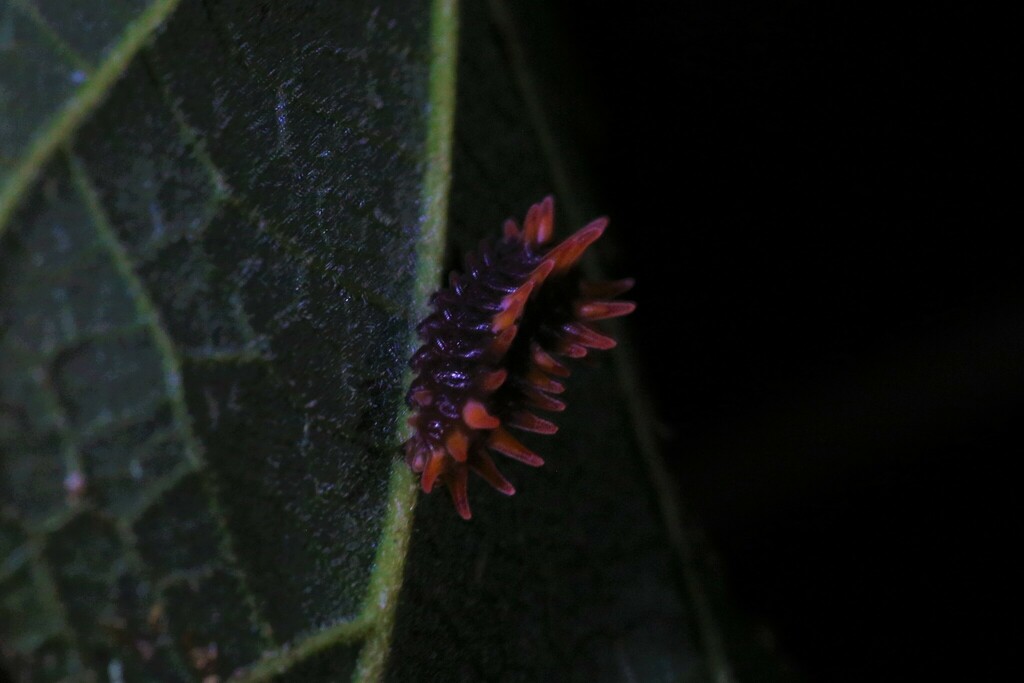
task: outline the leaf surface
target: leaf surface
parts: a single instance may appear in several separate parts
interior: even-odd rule
[[[329,666],[354,671],[362,642],[386,633],[377,600],[398,586],[373,574],[395,572],[384,533],[395,506],[409,507],[409,477],[394,465],[395,432],[412,324],[420,311],[417,281],[437,279],[419,270],[439,232],[427,215],[443,175],[429,156],[438,117],[430,118],[431,8],[427,3],[321,3],[308,7],[186,1],[135,7],[103,2],[79,16],[44,2],[3,5],[3,105],[3,241],[0,253],[0,436],[5,560],[1,577],[4,655],[15,677],[185,680],[252,669],[266,657],[255,678],[332,653]],[[292,645],[290,658],[272,654]],[[58,83],[49,74],[73,73]]]
[[[552,150],[532,108],[514,33],[503,29],[501,4],[464,3],[456,22],[454,2],[254,3],[235,1],[74,4],[0,1],[0,426],[0,641],[6,669],[15,680],[295,680],[703,680],[708,677],[707,651],[656,503],[624,389],[611,356],[575,372],[560,433],[535,444],[549,463],[543,470],[510,470],[520,494],[510,501],[473,483],[474,522],[459,521],[444,493],[426,497],[414,515],[415,482],[398,458],[412,330],[441,274],[445,248],[453,258],[551,190],[569,192],[550,165]]]

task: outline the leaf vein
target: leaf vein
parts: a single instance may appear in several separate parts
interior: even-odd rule
[[[3,232],[26,191],[35,181],[43,167],[63,145],[67,145],[79,127],[101,102],[152,33],[174,10],[180,0],[155,0],[134,21],[127,25],[122,38],[110,51],[105,59],[76,93],[68,99],[63,108],[41,126],[41,133],[35,137],[26,154],[20,159],[0,185],[0,236]]]
[[[94,66],[65,41],[53,28],[47,20],[41,15],[36,7],[25,0],[12,0],[12,5],[23,13],[21,14],[32,22],[58,52],[77,69],[82,71],[89,75],[93,72]]]
[[[202,449],[199,441],[193,432],[184,393],[180,361],[172,340],[162,325],[160,315],[138,276],[134,272],[125,249],[118,239],[107,218],[98,196],[89,179],[84,164],[69,151],[67,155],[72,179],[82,197],[93,220],[100,239],[108,248],[116,269],[122,277],[141,318],[146,320],[152,338],[160,354],[174,422],[187,454],[197,469],[203,469]],[[222,546],[227,562],[237,574],[253,620],[266,633],[269,629],[249,589],[245,574],[240,567],[224,515],[216,495],[210,495],[211,514],[217,519]]]

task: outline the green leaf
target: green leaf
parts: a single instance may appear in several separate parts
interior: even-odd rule
[[[538,471],[510,470],[520,494],[510,501],[473,485],[474,521],[460,521],[443,492],[417,501],[415,481],[397,454],[405,435],[403,395],[415,327],[442,272],[443,252],[460,253],[553,189],[560,196],[562,235],[585,217],[545,123],[525,56],[531,47],[501,3],[464,3],[457,18],[454,0],[286,3],[200,0],[67,4],[51,0],[0,0],[0,655],[15,680],[295,680],[701,680],[728,677],[696,575],[685,565],[687,544],[651,482],[655,463],[625,354],[576,371],[558,436],[536,444],[550,464]]]

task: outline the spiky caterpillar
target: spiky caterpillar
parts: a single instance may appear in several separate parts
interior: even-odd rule
[[[555,434],[558,426],[533,414],[531,410],[563,411],[566,404],[554,397],[565,389],[557,379],[570,375],[564,359],[584,358],[590,349],[611,349],[617,342],[583,323],[625,315],[635,310],[632,302],[609,300],[633,287],[632,279],[595,283],[583,280],[577,263],[584,252],[603,233],[608,219],[598,218],[555,247],[547,248],[553,233],[553,199],[549,196],[529,209],[521,231],[513,220],[506,220],[501,240],[482,243],[479,251],[466,256],[463,273],[451,272],[448,286],[431,297],[432,312],[416,328],[423,342],[409,363],[417,373],[406,399],[415,412],[408,422],[416,431],[404,445],[407,464],[421,476],[421,487],[428,494],[439,479],[449,491],[460,517],[471,518],[467,492],[468,471],[472,470],[505,495],[515,494],[515,488],[498,470],[488,451],[492,450],[536,468],[545,462],[511,435],[506,427],[544,434]]]

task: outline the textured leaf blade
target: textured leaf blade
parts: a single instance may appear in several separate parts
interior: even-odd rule
[[[0,453],[4,562],[0,582],[3,654],[13,675],[42,679],[180,680],[236,673],[255,679],[320,671],[329,680],[347,670],[370,676],[386,655],[389,597],[397,589],[412,491],[409,473],[392,466],[411,322],[418,318],[424,280],[436,281],[438,249],[445,183],[444,100],[430,107],[432,64],[446,48],[431,45],[429,3],[323,3],[301,8],[187,1],[167,4],[158,31],[139,37],[138,22],[68,25],[78,48],[108,59],[104,90],[90,74],[89,97],[71,93],[55,105],[60,125],[43,122],[23,148],[6,147],[0,278]],[[4,104],[3,119],[21,125],[12,140],[31,125],[22,109]],[[41,21],[42,7],[20,2],[12,11]],[[358,662],[364,639],[378,644]]]

